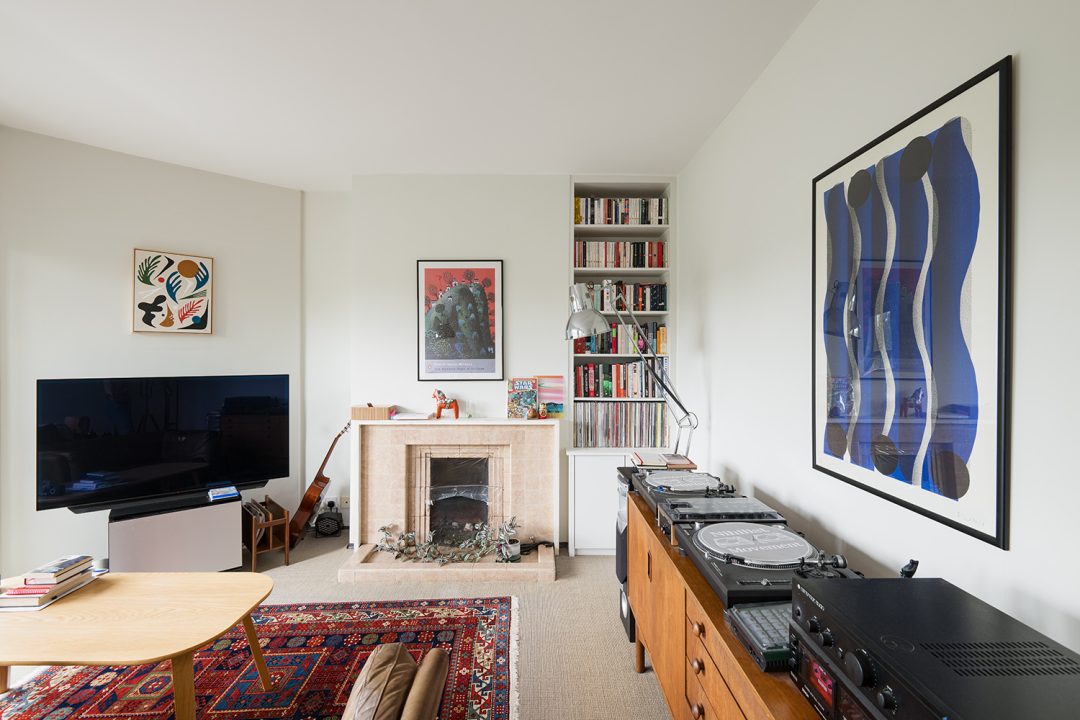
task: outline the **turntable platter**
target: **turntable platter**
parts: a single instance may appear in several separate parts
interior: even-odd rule
[[[706,473],[687,471],[659,471],[646,474],[643,479],[644,483],[653,489],[674,493],[701,493],[707,491],[720,491],[725,487],[718,478]]]
[[[709,557],[722,562],[764,569],[785,569],[798,568],[808,561],[818,558],[820,552],[802,537],[781,527],[741,522],[728,522],[707,525],[697,530],[693,536],[693,543]]]

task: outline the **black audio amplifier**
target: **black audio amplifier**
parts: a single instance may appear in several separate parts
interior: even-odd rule
[[[800,579],[794,583],[790,626],[793,654],[790,671],[798,687],[824,718],[852,720],[1017,720],[1022,717],[1049,720],[1080,718],[1080,656],[975,597],[941,579],[892,578],[859,581]]]

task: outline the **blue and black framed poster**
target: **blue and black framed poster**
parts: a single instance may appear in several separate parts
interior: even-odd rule
[[[997,546],[1007,549],[1007,432],[1011,139],[1011,57],[1007,57],[817,176],[813,184],[813,467]]]

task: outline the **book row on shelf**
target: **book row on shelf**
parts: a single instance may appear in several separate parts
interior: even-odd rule
[[[0,588],[0,611],[30,611],[42,609],[53,602],[82,588],[95,579],[92,557],[87,555],[74,555],[60,558],[40,567],[35,568],[26,574],[5,580]]]
[[[665,225],[669,223],[668,214],[669,204],[667,198],[614,198],[592,197],[575,197],[574,210],[574,223],[580,225]]]
[[[668,443],[668,420],[665,404],[660,402],[636,403],[619,403],[588,402],[574,404],[574,442],[576,447],[665,447]]]
[[[668,355],[667,326],[657,322],[646,322],[641,324],[645,334],[642,338],[635,328],[627,328],[614,320],[611,324],[611,332],[601,335],[575,339],[574,344],[575,355],[598,354],[634,354],[641,341],[645,341],[648,348],[653,348],[658,355]]]
[[[669,360],[666,356],[654,360],[605,363],[584,363],[575,366],[574,389],[574,398],[663,398],[663,390],[644,366],[645,362],[659,362],[666,373],[669,368]]]
[[[574,244],[574,266],[581,268],[650,268],[661,269],[666,268],[665,241],[629,241],[577,240]]]
[[[586,283],[586,300],[594,309],[602,311],[626,310],[626,306],[620,301],[616,307],[616,298],[621,297],[634,312],[667,311],[667,283],[629,283],[622,281],[614,281],[610,288],[606,288],[600,283]]]

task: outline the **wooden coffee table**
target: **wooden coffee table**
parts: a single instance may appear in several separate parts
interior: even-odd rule
[[[264,690],[273,687],[250,614],[269,594],[274,584],[268,577],[252,573],[113,573],[102,576],[87,586],[37,612],[0,612],[0,693],[7,690],[9,665],[141,665],[171,659],[176,720],[195,720],[193,653],[242,622]]]

